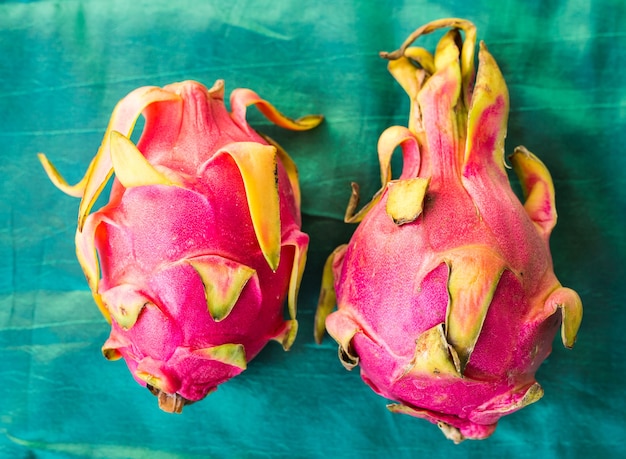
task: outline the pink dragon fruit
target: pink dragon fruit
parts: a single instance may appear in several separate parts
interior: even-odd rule
[[[554,274],[548,240],[556,219],[553,182],[543,162],[520,146],[510,158],[526,199],[522,206],[509,185],[503,155],[508,109],[508,91],[496,62],[481,42],[478,71],[474,74],[475,26],[459,18],[434,21],[416,30],[397,52],[380,54],[389,60],[389,69],[411,98],[411,112],[408,128],[394,126],[382,133],[378,145],[382,187],[370,203],[357,213],[358,191],[356,184],[346,213],[346,222],[361,222],[348,245],[340,246],[330,256],[325,267],[315,330],[318,343],[326,329],[339,344],[339,357],[346,368],[361,367],[362,378],[376,393],[400,403],[389,405],[390,411],[409,414],[436,423],[450,440],[483,439],[492,434],[499,418],[538,400],[544,393],[533,375],[551,351],[551,343],[560,324],[563,345],[573,347],[582,316],[582,301],[573,290],[562,287]],[[409,47],[418,36],[446,27],[452,28],[440,39],[434,56],[422,48]],[[398,145],[404,157],[400,178],[392,180],[390,158]]]
[[[39,156],[51,180],[64,192],[81,198],[76,237],[77,255],[97,304],[111,324],[111,335],[102,348],[107,360],[123,357],[136,380],[158,396],[159,406],[165,411],[180,412],[184,405],[201,399],[223,382],[241,373],[271,338],[280,342],[287,351],[297,335],[296,298],[305,263],[308,236],[300,231],[300,199],[296,165],[277,144],[254,131],[245,120],[246,106],[256,105],[267,118],[281,127],[303,131],[317,126],[323,118],[313,115],[292,121],[248,88],[231,92],[231,114],[224,105],[224,83],[219,79],[210,90],[195,81],[135,89],[116,106],[101,146],[81,182],[70,187],[43,155]],[[115,175],[108,203],[96,212],[89,213],[114,171]],[[146,125],[136,146],[129,138],[138,118],[143,113]],[[289,319],[283,318],[283,303],[287,300]]]

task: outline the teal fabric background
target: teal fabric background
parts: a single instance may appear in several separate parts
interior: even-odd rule
[[[626,427],[624,389],[626,336],[624,332],[626,185],[626,4],[621,0],[362,0],[301,1],[293,0],[87,0],[79,1],[4,1],[0,3],[0,388],[0,458],[410,458],[426,456],[433,458],[563,458],[624,457]],[[551,241],[556,272],[563,284],[579,291],[586,310],[576,347],[567,352],[556,338],[554,351],[536,375],[546,392],[542,401],[502,420],[491,439],[454,445],[428,422],[387,412],[384,400],[364,386],[357,371],[346,372],[336,357],[336,345],[329,337],[318,347],[311,335],[323,260],[336,245],[347,241],[354,227],[342,222],[352,180],[361,183],[363,196],[370,196],[379,186],[376,142],[381,132],[392,124],[406,124],[409,103],[377,52],[396,49],[411,31],[430,20],[452,16],[471,19],[501,67],[510,89],[511,107],[507,152],[522,143],[544,160],[554,177],[559,220]],[[179,415],[161,413],[153,396],[134,382],[123,361],[107,362],[99,353],[109,329],[93,302],[74,254],[73,240],[78,202],[55,189],[47,180],[35,155],[43,150],[70,182],[78,181],[96,151],[115,103],[136,87],[192,79],[211,85],[218,77],[226,80],[227,90],[249,86],[291,116],[323,112],[327,121],[313,132],[291,133],[269,125],[255,110],[250,110],[250,123],[280,142],[300,166],[305,231],[311,235],[310,254],[299,303],[300,334],[289,354],[271,342],[243,374]],[[432,48],[437,37],[427,37],[418,43]]]

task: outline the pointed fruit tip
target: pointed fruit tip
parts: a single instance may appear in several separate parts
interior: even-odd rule
[[[454,442],[454,444],[459,444],[466,439],[463,435],[459,429],[444,422],[439,421],[437,425],[440,429],[446,438]]]
[[[146,386],[151,393],[157,397],[159,408],[168,413],[181,414],[184,406],[189,405],[195,402],[187,399],[186,399],[177,393],[171,394],[165,392],[149,384]]]

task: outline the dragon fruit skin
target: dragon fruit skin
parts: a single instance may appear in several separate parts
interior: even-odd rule
[[[101,146],[82,181],[73,187],[67,184],[43,155],[39,156],[52,181],[66,193],[81,197],[76,244],[78,258],[98,306],[111,324],[111,335],[102,348],[107,359],[124,358],[135,379],[158,396],[159,406],[165,411],[180,412],[185,405],[201,399],[222,383],[242,372],[271,338],[280,342],[287,351],[297,332],[296,297],[305,264],[308,236],[300,231],[300,197],[296,166],[279,145],[255,132],[245,121],[246,106],[256,105],[267,118],[286,129],[302,130],[314,128],[323,118],[312,115],[296,120],[289,119],[249,89],[237,89],[231,93],[231,114],[224,105],[224,83],[219,79],[211,89],[191,80],[162,87],[143,87],[132,92],[117,104]],[[89,212],[114,171],[115,175],[108,203],[94,213]],[[136,146],[129,139],[138,116],[144,113],[145,127]],[[286,299],[289,319],[282,317]]]
[[[508,110],[508,91],[496,62],[481,42],[478,71],[474,76],[475,27],[461,19],[444,19],[427,24],[413,33],[398,52],[380,54],[389,60],[389,69],[411,98],[411,115],[408,128],[393,126],[381,135],[378,146],[383,188],[357,214],[358,188],[355,184],[345,221],[361,222],[348,244],[338,247],[326,262],[316,322],[316,340],[321,341],[325,328],[339,344],[339,357],[348,370],[360,364],[362,378],[378,394],[398,402],[388,406],[391,411],[409,414],[436,423],[447,437],[457,443],[465,439],[484,439],[493,433],[498,419],[540,399],[544,392],[535,379],[536,370],[551,351],[552,341],[560,325],[563,345],[573,347],[582,317],[582,301],[573,290],[562,287],[554,275],[548,240],[556,221],[553,183],[544,163],[521,146],[509,157],[526,197],[522,206],[509,185],[503,156]],[[418,36],[445,27],[453,28],[442,37],[433,56],[422,48],[408,47]],[[399,179],[391,180],[390,159],[397,146],[403,153],[403,168]]]

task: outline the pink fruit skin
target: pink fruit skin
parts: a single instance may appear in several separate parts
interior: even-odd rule
[[[297,328],[295,300],[305,261],[308,238],[300,229],[299,192],[295,165],[278,145],[256,133],[245,121],[245,106],[255,104],[269,119],[286,128],[301,130],[312,128],[322,120],[318,115],[294,120],[285,117],[250,90],[240,88],[231,94],[231,114],[225,108],[223,81],[218,81],[211,90],[192,80],[159,88],[138,88],[117,105],[102,146],[87,175],[87,184],[77,191],[69,186],[63,190],[94,202],[100,190],[90,193],[89,181],[104,186],[112,168],[116,175],[107,205],[89,215],[91,204],[81,205],[76,242],[78,256],[99,307],[111,323],[111,333],[102,350],[108,359],[123,357],[136,380],[159,396],[159,404],[164,410],[180,412],[184,405],[201,399],[220,384],[242,372],[271,338],[280,341],[287,350],[292,344]],[[128,140],[135,121],[142,111],[146,124],[136,147]],[[283,318],[285,301],[289,302],[289,319]]]
[[[327,263],[318,313],[317,337],[320,341],[324,326],[340,345],[340,357],[348,370],[358,364],[364,381],[378,394],[398,402],[389,409],[423,418],[439,425],[447,437],[455,441],[485,438],[492,434],[499,418],[541,398],[543,392],[533,375],[549,353],[555,333],[562,323],[564,345],[572,347],[582,315],[581,301],[574,291],[562,287],[553,273],[548,237],[556,219],[552,181],[543,163],[520,146],[511,158],[527,198],[523,206],[511,189],[504,167],[502,148],[508,111],[508,94],[498,67],[483,45],[476,84],[472,87],[473,73],[465,68],[457,45],[460,28],[467,34],[462,50],[471,49],[473,59],[473,24],[460,20],[441,20],[423,27],[414,37],[442,27],[454,27],[439,43],[432,68],[427,61],[420,71],[406,56],[413,56],[410,49],[391,57],[390,69],[412,98],[412,117],[408,128],[393,127],[384,132],[378,144],[383,188],[360,214],[352,214],[357,196],[356,188],[345,220],[361,222],[348,244],[337,249]],[[399,179],[391,180],[390,157],[396,147],[401,146],[404,162]],[[328,315],[336,301],[338,310]]]

